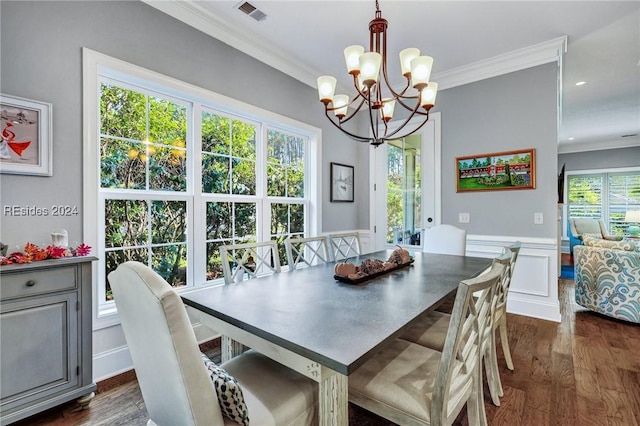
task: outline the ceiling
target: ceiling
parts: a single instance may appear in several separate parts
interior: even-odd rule
[[[548,42],[561,42],[566,51],[561,60],[563,67],[559,153],[640,145],[640,1],[420,1],[380,0],[382,15],[388,22],[388,56],[390,76],[400,74],[396,58],[399,51],[406,47],[418,47],[421,52],[434,58],[432,80],[443,79],[459,71],[497,62],[532,51]],[[316,76],[328,74],[337,77],[339,86],[348,87],[351,83],[345,67],[342,51],[348,45],[361,44],[368,50],[368,23],[375,15],[375,2],[370,0],[332,1],[302,0],[292,1],[248,0],[258,10],[249,15],[237,9],[244,1],[233,0],[199,1],[166,1],[144,0],[151,5],[314,87]],[[259,21],[252,16],[261,11],[267,17]],[[586,81],[585,85],[575,86],[579,81]]]

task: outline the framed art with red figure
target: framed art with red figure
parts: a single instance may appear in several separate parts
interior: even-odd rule
[[[0,93],[0,173],[52,176],[51,135],[51,123],[52,105],[48,103],[26,99]]]

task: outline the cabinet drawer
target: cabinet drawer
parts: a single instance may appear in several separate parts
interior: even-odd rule
[[[72,266],[63,267],[11,273],[3,273],[1,279],[1,286],[0,293],[2,300],[12,298],[23,297],[58,291],[77,289],[76,267]]]

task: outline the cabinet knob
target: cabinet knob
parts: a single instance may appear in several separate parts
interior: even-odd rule
[[[30,280],[26,282],[26,286],[31,287],[35,285],[36,283],[36,281],[32,280]]]

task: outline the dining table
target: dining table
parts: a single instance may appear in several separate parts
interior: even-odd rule
[[[343,426],[348,424],[348,376],[381,348],[399,336],[416,319],[427,312],[435,309],[449,296],[455,293],[460,281],[478,275],[491,266],[492,258],[412,252],[413,262],[409,265],[356,284],[337,280],[334,273],[335,261],[264,276],[236,283],[206,288],[181,295],[185,304],[199,311],[200,322],[228,339],[221,349],[223,361],[249,347],[316,381],[319,386],[319,425]],[[348,259],[357,266],[365,259],[387,260],[393,250],[384,250]]]

